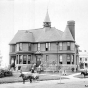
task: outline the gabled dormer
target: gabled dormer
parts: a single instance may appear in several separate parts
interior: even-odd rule
[[[51,22],[49,17],[48,10],[47,11],[46,16],[44,22],[43,21],[44,25],[42,26],[47,27],[51,27]]]

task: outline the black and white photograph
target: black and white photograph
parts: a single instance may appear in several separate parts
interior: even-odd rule
[[[0,88],[84,88],[88,87],[88,0],[0,0]]]

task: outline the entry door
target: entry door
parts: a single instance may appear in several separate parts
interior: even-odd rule
[[[41,63],[41,57],[40,56],[36,56],[36,66],[38,67]]]
[[[16,56],[12,56],[11,59],[11,68],[12,66],[15,70],[16,59]]]

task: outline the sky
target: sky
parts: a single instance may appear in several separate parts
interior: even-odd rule
[[[43,27],[43,22],[45,18],[47,10],[48,8],[48,12],[50,17],[51,22],[51,26],[56,28],[62,31],[64,31],[66,27],[67,23],[67,21],[72,20],[76,21],[75,22],[75,37],[76,43],[80,46],[79,49],[82,50],[86,50],[88,51],[88,18],[88,0],[0,0],[0,48],[3,59],[2,65],[5,66],[7,66],[9,63],[9,43],[14,36],[17,32],[19,30],[27,30],[41,28]]]

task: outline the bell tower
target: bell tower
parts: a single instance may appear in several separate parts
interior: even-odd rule
[[[48,10],[47,11],[46,16],[44,21],[43,24],[44,27],[51,27],[51,22],[49,17]]]

